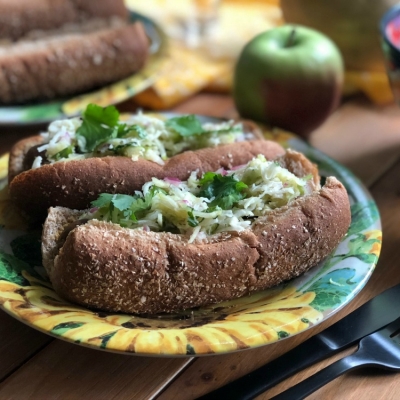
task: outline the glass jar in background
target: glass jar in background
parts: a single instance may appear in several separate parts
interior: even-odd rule
[[[203,40],[212,37],[218,23],[218,13],[220,4],[220,0],[188,0],[187,11],[182,21],[181,21],[183,29],[182,36],[186,44],[190,47],[196,47],[200,46]]]

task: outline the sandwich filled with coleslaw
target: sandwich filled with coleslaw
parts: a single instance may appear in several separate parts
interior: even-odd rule
[[[304,272],[326,257],[338,244],[346,232],[350,223],[350,207],[346,190],[337,179],[329,176],[321,189],[317,167],[302,154],[289,150],[273,161],[259,154],[245,164],[201,173],[193,170],[186,181],[175,177],[153,178],[132,194],[103,193],[85,210],[73,210],[61,207],[51,208],[44,225],[42,240],[43,262],[55,290],[66,299],[91,308],[109,311],[141,314],[146,313],[173,312],[232,299],[279,284]]]
[[[114,107],[102,108],[91,103],[81,117],[59,120],[50,123],[48,130],[41,135],[45,143],[31,150],[37,154],[33,157],[33,164],[26,166],[35,169],[44,164],[75,160],[96,157],[101,157],[117,155],[128,157],[135,161],[143,159],[162,165],[170,158],[187,150],[195,150],[243,141],[256,138],[253,132],[244,132],[242,123],[238,123],[231,120],[217,123],[201,123],[200,119],[194,115],[185,115],[162,119],[139,112],[123,121],[119,120],[119,114]]]
[[[197,171],[193,171],[187,182],[175,178],[153,179],[144,185],[142,191],[137,191],[134,196],[117,194],[101,194],[99,198],[92,202],[92,208],[81,216],[83,220],[94,219],[116,223],[126,228],[156,231],[169,231],[187,236],[189,243],[204,239],[213,234],[232,231],[239,232],[249,228],[253,220],[279,207],[285,206],[299,196],[310,193],[312,185],[308,184],[312,176],[298,177],[275,161],[267,161],[264,156],[259,155],[248,163],[233,170],[222,170],[215,172],[207,172],[197,179]]]
[[[227,169],[247,162],[259,153],[271,160],[284,153],[283,148],[276,143],[264,140],[258,127],[249,121],[225,121],[205,122],[195,115],[157,116],[140,113],[122,118],[116,108],[112,106],[103,108],[91,103],[81,116],[52,122],[45,133],[19,141],[10,152],[9,173],[10,197],[28,217],[44,216],[48,207],[57,205],[75,208],[85,208],[101,193],[113,193],[130,194],[142,187],[144,183],[154,177],[160,179],[171,176],[185,181],[195,169],[200,174],[208,170]],[[33,194],[28,200],[25,195],[28,192]]]

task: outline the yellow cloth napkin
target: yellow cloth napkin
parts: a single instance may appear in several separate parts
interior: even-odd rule
[[[168,55],[160,67],[158,76],[152,87],[136,96],[135,101],[140,105],[153,109],[166,109],[204,89],[216,91],[230,92],[234,63],[245,43],[257,34],[278,25],[282,22],[280,9],[277,0],[242,1],[238,0],[222,0],[218,8],[218,18],[214,28],[197,47],[183,41],[182,37],[184,22],[190,17],[191,7],[191,0],[176,0],[172,1],[162,0],[125,0],[127,7],[151,18],[161,26],[170,38],[170,43]]]
[[[170,44],[167,56],[161,64],[155,81],[152,87],[135,96],[135,102],[144,107],[157,110],[169,108],[194,94],[203,90],[225,92],[230,93],[232,82],[234,64],[243,46],[257,34],[284,23],[279,5],[279,0],[220,0],[218,10],[218,18],[211,32],[198,44],[188,43],[183,40],[183,31],[185,22],[189,19],[192,11],[193,0],[125,0],[127,7],[149,17],[162,27],[170,39]],[[378,104],[382,104],[394,101],[386,74],[363,71],[346,71],[343,94],[347,95],[362,92],[372,101]]]
[[[346,71],[345,76],[345,82],[343,92],[344,95],[350,95],[359,92],[364,93],[370,100],[376,104],[387,104],[394,101],[394,97],[387,74],[383,72],[357,71]]]

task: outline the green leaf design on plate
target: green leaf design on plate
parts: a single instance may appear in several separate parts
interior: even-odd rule
[[[194,355],[196,354],[195,350],[192,345],[188,344],[186,346],[186,355]]]
[[[289,333],[285,331],[279,331],[278,333],[277,331],[278,337],[279,339],[283,339],[289,337]]]
[[[372,264],[377,262],[377,256],[374,254],[358,254],[353,256],[364,262],[368,264]]]
[[[347,238],[356,235],[347,242],[349,251],[344,254],[340,254],[330,255],[325,261],[324,265],[314,279],[318,277],[340,262],[350,257],[354,257],[366,263],[371,264],[376,263],[378,258],[376,254],[373,253],[374,244],[381,243],[379,239],[367,237],[363,232],[373,225],[379,218],[379,212],[374,201],[366,201],[368,202],[356,203],[351,206],[351,215],[352,221],[347,234]]]
[[[354,285],[358,283],[354,278],[355,274],[355,269],[345,268],[333,271],[324,276],[308,288],[306,292],[314,292],[316,296],[310,305],[321,312],[339,305],[343,303],[347,297],[351,294]]]
[[[4,253],[0,252],[0,280],[3,280],[14,283],[21,286],[29,286],[30,284],[21,274],[22,270],[27,270],[32,271],[29,265],[23,261],[11,255]]]
[[[67,323],[62,323],[55,326],[50,332],[54,334],[60,336],[64,335],[69,330],[78,328],[84,325],[86,323],[82,322],[65,322]]]
[[[378,258],[376,254],[375,255],[373,251],[375,243],[380,243],[380,240],[374,237],[370,238],[366,235],[362,233],[360,233],[350,240],[349,240],[348,244],[349,252],[345,255],[342,256],[342,260],[351,257],[355,257],[362,261],[366,263],[376,263]]]
[[[20,236],[11,241],[10,245],[14,255],[19,259],[25,262],[31,266],[42,266],[41,245],[41,232],[32,232],[27,234]]]
[[[100,348],[105,349],[107,346],[108,341],[118,332],[116,331],[115,331],[108,334],[101,336],[102,340],[101,343]]]
[[[366,203],[357,203],[351,206],[351,212],[352,222],[350,227],[348,231],[348,235],[352,235],[360,232],[370,227],[373,223],[377,221],[379,217],[379,212],[374,201],[370,201]]]

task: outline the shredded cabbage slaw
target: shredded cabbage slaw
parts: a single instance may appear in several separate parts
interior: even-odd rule
[[[242,231],[249,228],[256,217],[263,216],[272,210],[288,204],[298,197],[307,194],[307,182],[311,177],[298,177],[274,161],[267,161],[264,156],[259,155],[248,163],[233,170],[220,170],[215,173],[207,173],[197,179],[197,171],[193,172],[187,181],[181,181],[174,178],[158,179],[154,178],[143,186],[141,192],[136,192],[134,196],[109,194],[102,194],[99,199],[91,203],[94,207],[81,216],[82,219],[95,219],[113,222],[129,228],[156,231],[169,231],[189,236],[189,242],[203,239],[212,234],[230,231]]]
[[[139,112],[123,122],[117,121],[117,128],[123,125],[127,127],[125,136],[112,138],[103,141],[92,150],[83,152],[79,150],[82,139],[79,135],[79,130],[82,126],[82,117],[77,117],[54,121],[49,126],[47,132],[41,133],[45,143],[38,148],[38,152],[45,152],[46,161],[52,163],[60,161],[64,161],[111,155],[121,155],[132,158],[136,162],[139,158],[152,161],[162,165],[169,158],[188,149],[193,150],[246,140],[250,134],[243,132],[242,124],[229,121],[218,123],[207,123],[201,124],[201,134],[190,134],[182,136],[180,133],[168,126],[168,121]],[[39,155],[33,160],[32,169],[42,166],[45,158]]]

